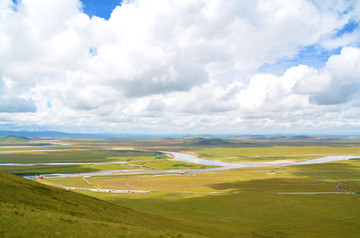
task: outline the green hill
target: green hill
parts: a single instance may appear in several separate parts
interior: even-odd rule
[[[0,237],[109,237],[193,237],[197,236],[188,233],[197,233],[195,228],[188,228],[184,229],[184,225],[178,224],[174,221],[160,217],[147,214],[81,194],[48,186],[42,184],[0,171]]]
[[[18,136],[8,135],[10,136],[0,137],[0,142],[5,143],[25,143],[29,142],[30,139],[27,137]]]
[[[215,145],[220,146],[225,145],[229,145],[233,144],[233,143],[226,141],[220,138],[209,138],[201,137],[197,137],[195,138],[187,139],[184,143],[185,145],[202,146],[211,146]]]

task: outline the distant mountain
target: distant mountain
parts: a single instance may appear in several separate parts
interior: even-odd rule
[[[8,136],[3,137],[1,138],[0,136],[0,142],[5,143],[26,143],[30,141],[31,139],[27,137],[21,136],[8,135]]]
[[[304,135],[252,135],[248,137],[252,139],[263,140],[308,140],[313,139],[316,137]]]
[[[27,137],[48,138],[86,138],[107,137],[113,137],[116,135],[102,133],[104,134],[98,134],[74,133],[70,133],[54,131],[8,131],[0,130],[0,137],[12,136],[21,137]]]
[[[185,136],[181,134],[131,134],[109,133],[70,133],[55,131],[12,131],[0,130],[0,137],[3,137],[11,135],[16,136],[30,137],[51,138],[101,138],[124,137],[132,137],[137,138],[142,137],[146,138],[153,137],[168,137],[179,138]]]
[[[311,136],[301,135],[295,135],[293,136],[289,136],[288,138],[292,140],[306,140],[313,139],[315,138]]]
[[[73,134],[61,132],[49,131],[44,131],[36,132],[38,131],[33,132],[29,131],[8,131],[0,130],[0,137],[14,136],[17,137],[71,137],[80,134]]]
[[[186,145],[203,146],[207,146],[218,145],[216,146],[223,145],[229,145],[233,144],[233,143],[226,141],[220,138],[211,138],[197,137],[195,138],[188,139],[183,143]]]

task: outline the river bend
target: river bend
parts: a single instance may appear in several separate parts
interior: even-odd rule
[[[172,160],[198,164],[205,165],[216,166],[218,167],[203,169],[182,169],[160,170],[133,169],[101,171],[91,172],[68,173],[48,174],[43,175],[44,178],[65,177],[87,176],[112,175],[126,175],[147,174],[162,173],[167,174],[183,172],[189,172],[196,173],[225,170],[238,168],[257,167],[272,167],[289,166],[304,165],[325,163],[330,162],[342,160],[346,160],[354,158],[359,158],[360,155],[348,155],[330,156],[326,156],[319,158],[296,162],[288,163],[230,163],[213,160],[208,160],[199,158],[195,155],[177,152],[161,151],[161,152],[172,155]],[[72,165],[95,164],[109,164],[114,163],[122,164],[128,162],[102,162],[98,163],[4,163],[0,164],[0,166],[26,166],[49,165]],[[23,176],[26,178],[32,179],[37,177],[35,176]]]

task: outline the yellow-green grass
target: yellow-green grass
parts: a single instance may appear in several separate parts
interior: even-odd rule
[[[82,172],[99,171],[99,169],[95,168],[90,167],[92,166],[76,165],[39,165],[37,166],[0,166],[0,170],[12,173],[13,174],[24,176],[29,175],[51,174],[54,173],[69,173]]]
[[[36,151],[20,153],[4,153],[0,154],[0,163],[34,163],[67,162],[91,162],[124,161],[139,160],[159,158],[167,158],[166,155],[159,152],[133,151],[131,150],[69,150],[63,151]]]
[[[337,183],[342,183],[342,189],[360,193],[360,160],[354,159],[323,164],[298,166],[259,168],[248,168],[214,172],[184,175],[142,176],[95,176],[86,179],[90,182],[97,185],[101,188],[151,190],[155,191],[147,194],[116,194],[85,192],[81,192],[98,198],[129,207],[138,211],[154,214],[170,219],[176,219],[188,224],[195,224],[199,226],[199,232],[214,237],[241,237],[358,237],[360,233],[360,196],[355,194],[312,195],[306,194],[277,194],[285,192],[339,192],[336,188]],[[45,182],[75,187],[93,187],[80,178],[58,178],[54,179],[46,179]],[[325,178],[318,178],[321,174]]]
[[[143,161],[135,161],[129,162],[125,164],[116,164],[84,165],[84,167],[86,167],[98,170],[108,170],[129,169],[199,169],[210,168],[214,166],[209,166],[190,163],[163,159],[155,159],[155,160],[148,157],[146,158],[142,158]]]
[[[5,153],[7,150],[10,154],[12,150],[13,151],[27,151],[31,152],[33,150],[53,150],[68,149],[73,147],[63,146],[36,146],[32,145],[18,146],[10,145],[8,146],[0,147],[0,151],[2,151],[2,153]]]
[[[126,167],[131,168],[135,168],[154,169],[199,169],[212,168],[216,166],[210,166],[198,164],[184,162],[171,160],[146,160],[148,161],[134,162],[130,162],[125,165]]]
[[[168,218],[165,219],[159,216],[133,210],[120,205],[114,204],[73,192],[47,186],[12,175],[0,171],[0,237],[184,237],[199,237],[202,233],[197,231],[198,227],[196,225]]]
[[[83,178],[84,177],[60,177],[56,178],[46,178],[42,180],[36,180],[36,181],[50,185],[55,186],[61,185],[67,187],[86,188],[94,188],[94,186],[90,184],[87,183]],[[88,177],[87,180],[89,179]]]
[[[330,192],[337,193],[336,184],[342,183],[342,189],[360,193],[360,160],[349,160],[323,164],[274,168],[249,168],[198,174],[194,175],[144,176],[92,177],[87,179],[92,183],[109,188],[120,187],[126,187],[125,182],[137,189],[155,191],[147,194],[111,194],[84,192],[83,193],[129,207],[133,209],[197,224],[209,230],[213,229],[222,230],[222,237],[230,237],[235,235],[239,237],[358,237],[360,233],[360,195],[354,194],[330,194],[326,195],[304,194],[277,194],[287,192]],[[321,174],[325,178],[318,178]]]
[[[276,146],[272,147],[264,147],[242,148],[216,148],[194,149],[190,150],[195,152],[201,157],[211,159],[219,160],[227,162],[264,162],[280,160],[287,159],[295,160],[299,160],[323,156],[327,155],[346,154],[360,154],[360,147],[340,147],[318,146]]]
[[[359,237],[360,233],[359,209],[359,196],[349,195],[303,195],[259,193],[220,194],[201,196],[190,196],[167,193],[160,194],[157,198],[153,197],[149,198],[147,197],[127,198],[117,199],[113,197],[113,201],[128,207],[142,211],[146,211],[155,214],[161,214],[162,216],[190,221],[204,227],[211,227],[223,231],[222,237],[229,237],[233,233],[237,234],[237,237]],[[169,199],[170,196],[177,197],[177,199]]]
[[[177,222],[177,228],[185,224],[184,236],[191,236],[194,225],[198,234],[213,237],[360,237],[360,196],[355,194],[312,195],[306,194],[277,194],[287,192],[339,192],[336,188],[336,184],[343,183],[340,188],[349,191],[360,192],[360,159],[322,164],[299,166],[256,168],[249,168],[205,173],[181,175],[111,176],[94,176],[86,179],[91,183],[102,188],[150,190],[155,192],[144,194],[116,194],[85,192],[79,192],[131,208],[139,212],[158,216],[159,221],[162,225],[162,218],[167,219],[173,224]],[[298,159],[314,157],[330,154],[357,154],[358,147],[283,147],[245,148],[221,148],[196,150],[196,152],[206,151],[216,159],[245,155],[237,161],[269,161],[276,157]],[[63,178],[45,179],[44,182],[51,184],[59,184],[72,187],[95,187],[86,182],[81,178]],[[223,158],[220,154],[225,150]],[[228,158],[228,162],[235,158]],[[139,238],[145,234],[140,233]],[[164,159],[157,162],[162,163]]]
[[[51,173],[65,173],[88,172],[99,171],[114,170],[137,169],[146,169],[150,170],[157,169],[199,169],[210,168],[214,166],[209,166],[190,163],[161,159],[152,160],[151,157],[145,157],[141,159],[145,160],[147,161],[136,161],[130,162],[126,164],[95,164],[73,165],[47,165],[25,166],[0,166],[0,170],[6,171],[14,174],[23,176],[28,175],[53,174]],[[151,160],[146,160],[146,158],[149,159]]]
[[[58,162],[63,163],[89,163],[94,162],[95,164],[69,165],[65,164],[57,165],[16,166],[0,166],[0,170],[8,171],[9,172],[20,175],[46,174],[53,173],[67,173],[84,172],[110,170],[128,169],[136,167],[143,168],[159,169],[164,168],[168,169],[185,168],[201,168],[202,166],[192,164],[176,162],[170,162],[166,161],[167,155],[160,152],[139,151],[133,150],[68,150],[66,151],[42,151],[18,153],[4,153],[0,154],[0,163],[54,163]],[[116,161],[122,161],[126,162],[131,161],[135,161],[128,166],[124,164],[96,164],[98,162],[113,162]],[[145,161],[148,160],[152,161],[148,163],[143,163],[140,161]]]
[[[110,176],[93,176],[87,179],[89,182],[103,186],[122,187],[126,182],[137,189],[146,190],[176,192],[182,192],[186,191],[193,192],[204,192],[204,194],[211,192],[232,192],[245,191],[249,192],[253,191],[258,192],[337,192],[336,187],[336,183],[343,183],[342,188],[351,190],[356,192],[360,192],[360,160],[349,160],[323,164],[296,166],[292,166],[276,168],[272,167],[266,168],[246,168],[223,171],[202,173],[195,174],[191,173],[183,175],[167,175],[161,174]],[[82,179],[74,178],[55,178],[46,180],[56,184],[61,184],[69,186],[75,179],[81,182],[75,185],[80,187],[87,184]],[[319,178],[321,174],[326,178]]]
[[[123,188],[129,185],[135,189],[144,190],[152,190],[158,192],[193,192],[199,195],[205,195],[209,193],[251,192],[337,192],[336,183],[342,183],[341,188],[351,190],[356,192],[360,192],[360,160],[350,160],[333,163],[310,165],[282,167],[274,169],[274,167],[264,168],[248,168],[195,174],[177,175],[146,175],[104,176],[93,176],[87,179],[90,182],[104,188],[113,187]],[[70,185],[74,178],[55,178],[46,180],[56,184]],[[75,185],[79,187],[87,185],[83,180],[77,180],[81,183]],[[319,178],[320,174],[326,178]]]

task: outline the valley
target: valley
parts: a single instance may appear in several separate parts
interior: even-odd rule
[[[133,139],[125,140],[121,139],[99,139],[94,141],[81,139],[61,141],[68,146],[51,150],[32,147],[20,148],[16,154],[14,147],[8,148],[3,147],[0,156],[0,166],[1,170],[33,179],[20,181],[16,193],[22,193],[21,184],[34,183],[69,194],[80,194],[98,199],[97,201],[156,217],[160,221],[171,221],[172,226],[166,225],[166,234],[158,233],[162,228],[155,228],[151,232],[147,226],[136,227],[145,233],[131,234],[118,231],[112,231],[104,227],[94,228],[93,232],[106,231],[109,237],[123,236],[140,237],[144,234],[148,236],[181,237],[203,236],[208,237],[328,237],[332,236],[355,237],[359,236],[360,170],[360,154],[356,140],[345,142],[340,140],[327,145],[314,139],[314,145],[298,145],[305,141],[290,141],[276,140],[260,141],[261,146],[240,146],[237,138],[217,140],[222,145],[189,145],[185,139]],[[17,206],[3,205],[2,210],[15,214]],[[24,218],[34,216],[23,203],[21,209],[25,209],[22,213]],[[254,145],[255,141],[247,139],[249,144]],[[10,215],[10,219],[19,219],[14,215]],[[30,191],[26,191],[27,196],[32,196]],[[7,191],[6,200],[11,200]],[[139,215],[134,215],[134,219],[140,219]],[[224,144],[222,140],[232,140]],[[42,179],[37,179],[37,175],[42,175]],[[52,195],[52,199],[58,199],[56,195]],[[37,143],[50,143],[43,140]],[[39,222],[41,218],[32,219]],[[8,232],[2,231],[5,237]],[[65,222],[61,227],[67,227]],[[76,215],[72,219],[79,219]],[[29,228],[35,224],[28,224]],[[341,226],[335,225],[341,222]]]

